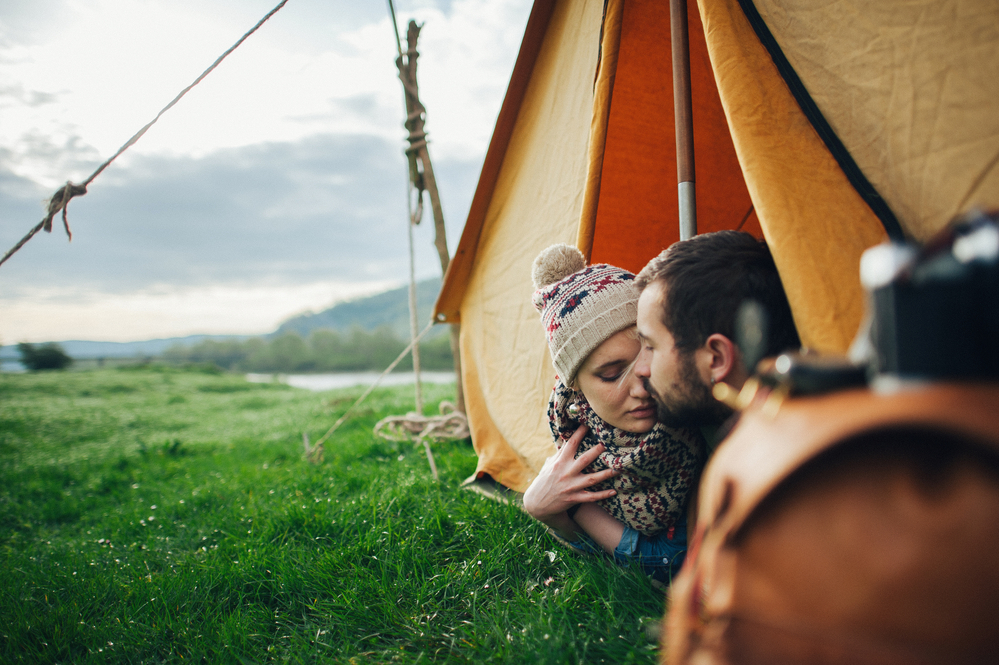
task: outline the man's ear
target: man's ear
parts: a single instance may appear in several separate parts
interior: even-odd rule
[[[725,382],[739,389],[747,377],[741,354],[736,344],[726,336],[718,333],[709,336],[701,348],[703,361],[709,373],[709,380],[711,384]]]

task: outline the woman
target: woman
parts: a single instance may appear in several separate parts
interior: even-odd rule
[[[578,550],[594,551],[593,542],[623,565],[635,561],[657,581],[667,583],[681,566],[686,549],[686,513],[688,498],[704,460],[704,442],[699,432],[665,427],[657,423],[654,403],[640,380],[630,370],[641,347],[635,329],[638,294],[632,273],[606,264],[587,266],[581,252],[567,245],[553,245],[537,256],[531,273],[536,290],[532,299],[541,316],[558,378],[549,405],[549,420],[559,451],[549,459],[524,496],[525,510]]]

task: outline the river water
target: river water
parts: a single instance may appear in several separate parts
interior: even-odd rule
[[[321,391],[363,385],[371,385],[379,378],[380,372],[364,372],[317,374],[258,374],[252,373],[245,375],[248,381],[260,383],[279,382],[295,387],[316,391]],[[416,383],[414,372],[394,372],[385,376],[380,382],[379,386],[396,386]],[[426,371],[421,373],[421,382],[426,383],[452,383],[456,379],[453,372]]]

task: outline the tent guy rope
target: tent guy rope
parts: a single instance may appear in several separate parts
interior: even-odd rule
[[[303,433],[303,442],[305,449],[305,456],[310,462],[317,463],[322,462],[323,452],[323,445],[346,420],[350,413],[365,400],[387,374],[393,370],[411,350],[414,344],[418,342],[435,325],[432,319],[426,326],[382,373],[340,417],[334,424],[314,445],[310,445],[307,433]]]
[[[433,454],[428,440],[440,441],[462,439],[470,436],[467,419],[463,413],[456,411],[454,403],[443,401],[439,404],[440,415],[428,417],[416,412],[409,413],[404,416],[388,416],[375,424],[374,434],[388,440],[395,441],[413,440],[417,445],[422,444],[431,470],[432,476],[435,481],[440,479]]]
[[[68,203],[73,198],[87,193],[87,188],[113,161],[134,144],[169,110],[214,70],[219,64],[286,4],[288,0],[283,0],[270,11],[252,28],[216,59],[213,64],[178,94],[149,122],[137,132],[112,156],[103,163],[81,184],[68,182],[49,199],[46,217],[34,227],[0,259],[0,266],[5,262],[35,235],[41,230],[51,232],[53,218],[61,211],[63,223],[68,237],[71,241],[72,236],[67,217]]]

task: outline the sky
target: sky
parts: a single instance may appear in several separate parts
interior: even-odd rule
[[[0,344],[71,340],[131,341],[196,334],[257,334],[271,332],[287,317],[406,283],[409,275],[403,97],[395,66],[396,46],[386,0],[291,0],[107,169],[68,208],[73,240],[68,242],[58,217],[51,234],[40,233],[0,267]],[[68,180],[81,182],[275,5],[276,0],[5,0],[0,5],[0,253],[5,252],[44,217],[45,201]],[[396,0],[396,11],[402,35],[410,18],[422,23],[418,77],[451,250],[456,247],[530,9],[531,0]],[[417,278],[440,276],[428,203],[424,221],[415,231]]]

